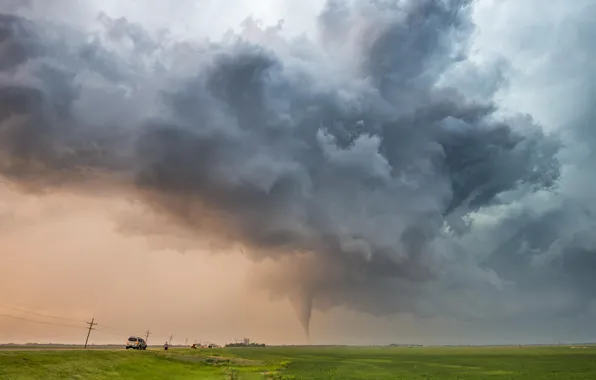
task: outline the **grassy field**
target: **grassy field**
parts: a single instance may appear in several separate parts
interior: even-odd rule
[[[204,350],[174,349],[166,353],[162,351],[89,350],[53,351],[0,351],[0,380],[65,379],[225,379],[342,379],[406,379],[411,380],[434,379],[456,380],[475,379],[515,379],[538,380],[561,379],[596,379],[596,347],[582,348],[561,347],[507,348],[389,348],[271,347]]]

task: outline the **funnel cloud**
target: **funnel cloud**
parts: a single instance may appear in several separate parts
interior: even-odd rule
[[[0,28],[0,176],[18,190],[44,194],[58,189],[79,192],[107,192],[142,202],[155,222],[142,222],[134,233],[184,236],[197,244],[207,242],[240,249],[253,261],[273,264],[254,277],[259,286],[290,300],[307,335],[313,309],[324,311],[339,305],[375,315],[410,313],[419,318],[441,315],[479,323],[527,323],[548,313],[548,324],[563,316],[588,312],[596,297],[594,241],[589,232],[594,223],[592,198],[571,192],[576,177],[562,170],[581,161],[576,155],[567,155],[569,138],[586,141],[594,135],[584,124],[592,110],[568,120],[570,133],[549,130],[532,115],[503,106],[497,94],[508,85],[509,67],[501,61],[481,63],[473,59],[475,2],[467,0],[326,1],[311,35],[288,36],[282,22],[267,27],[249,17],[238,29],[211,40],[152,29],[132,21],[66,1],[57,1],[46,18],[42,2],[0,5]],[[93,22],[87,24],[50,16],[71,6]],[[593,181],[588,158],[582,158],[585,174]]]

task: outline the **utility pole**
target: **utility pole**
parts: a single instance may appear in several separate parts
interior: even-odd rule
[[[169,340],[168,345],[171,346],[171,340],[172,342],[173,335],[172,334],[169,336]]]
[[[185,342],[185,348],[187,346],[188,338],[189,337],[186,337]]]
[[[146,332],[146,337],[145,341],[148,342],[148,338],[151,334],[150,330],[149,328]]]
[[[91,322],[85,322],[89,325],[88,332],[85,343],[84,348],[86,348],[88,344],[89,337],[92,329],[93,330],[95,329],[92,327],[98,324],[94,322],[94,317]]]

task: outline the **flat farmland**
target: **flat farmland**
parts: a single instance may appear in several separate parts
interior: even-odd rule
[[[343,379],[399,379],[408,380],[437,379],[508,379],[540,380],[559,379],[596,379],[596,346],[559,347],[419,347],[412,348],[330,347],[281,347],[198,350],[175,348],[166,352],[156,349],[139,352],[113,349],[95,350],[0,350],[0,380],[67,379],[204,379]]]

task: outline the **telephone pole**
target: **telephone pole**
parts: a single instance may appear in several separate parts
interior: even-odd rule
[[[187,346],[188,338],[189,337],[186,337],[185,342],[185,348]]]
[[[171,346],[171,340],[172,342],[173,335],[172,334],[169,336],[169,340],[168,345]]]
[[[148,338],[151,334],[150,330],[148,329],[146,332],[146,337],[145,341],[148,342]]]
[[[86,348],[88,344],[89,337],[92,330],[94,330],[93,326],[97,325],[98,324],[94,322],[94,318],[93,317],[91,322],[85,322],[89,325],[88,332],[85,343],[84,348]]]

